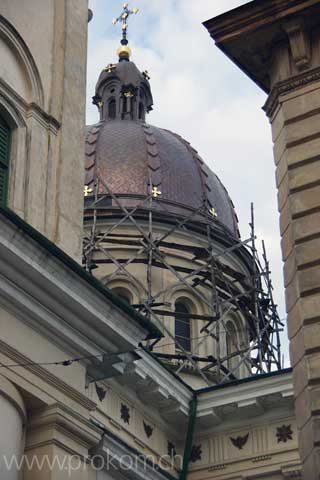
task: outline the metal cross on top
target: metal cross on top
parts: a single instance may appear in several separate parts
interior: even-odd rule
[[[127,41],[127,36],[128,20],[131,14],[136,14],[140,11],[139,10],[138,8],[133,8],[135,9],[131,10],[130,11],[128,3],[124,3],[123,6],[123,10],[120,16],[119,17],[112,20],[113,25],[115,25],[119,22],[123,23],[122,24],[123,40]]]

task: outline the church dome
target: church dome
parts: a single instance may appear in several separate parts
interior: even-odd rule
[[[100,112],[100,122],[86,128],[86,175],[85,184],[87,203],[95,194],[98,187],[98,194],[110,197],[104,207],[116,207],[113,195],[123,199],[127,206],[134,206],[149,196],[153,188],[158,201],[153,204],[155,209],[161,205],[169,215],[192,215],[195,210],[199,210],[198,218],[206,212],[208,217],[234,238],[239,236],[237,219],[233,204],[225,188],[217,176],[211,171],[191,145],[176,133],[147,124],[145,118],[147,113],[152,109],[153,103],[148,72],[141,73],[133,62],[124,56],[117,64],[109,64],[100,75],[93,100]]]

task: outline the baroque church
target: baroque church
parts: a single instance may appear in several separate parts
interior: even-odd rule
[[[85,126],[86,69],[88,24],[93,17],[86,0],[2,0],[0,12],[0,335],[0,476],[1,480],[96,480],[119,479],[190,480],[319,479],[320,343],[319,316],[319,243],[320,53],[319,0],[256,0],[203,23],[218,47],[269,96],[264,108],[272,124],[292,368],[283,369],[279,333],[283,328],[273,297],[273,289],[266,250],[260,259],[256,249],[255,220],[252,208],[250,239],[241,239],[235,207],[225,186],[192,146],[177,133],[148,124],[148,112],[162,106],[153,101],[151,79],[144,66],[134,64],[128,38],[128,23],[138,11],[125,3],[119,17],[112,22],[121,26],[122,37],[115,62],[103,66],[92,97],[100,116],[98,124]]]

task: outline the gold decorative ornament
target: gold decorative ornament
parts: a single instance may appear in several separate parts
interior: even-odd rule
[[[84,188],[84,197],[87,197],[89,194],[90,193],[94,192],[93,191],[93,189],[86,185]]]
[[[122,45],[119,50],[118,48],[118,53],[120,57],[120,59],[126,59],[130,58],[131,52],[131,51],[127,45],[128,45],[127,34],[128,24],[128,20],[131,15],[136,14],[139,12],[139,8],[135,8],[131,11],[128,7],[129,3],[124,3],[123,6],[123,10],[119,17],[112,20],[112,24],[115,25],[119,22],[120,23],[122,23],[122,36],[121,45]]]
[[[131,54],[132,54],[131,49],[126,45],[122,45],[117,49],[117,53],[120,58],[130,58]]]
[[[212,207],[209,211],[213,218],[217,218],[218,216],[216,209]]]
[[[128,91],[123,93],[124,97],[129,98],[135,97],[134,96],[134,94],[132,92]]]
[[[106,72],[111,73],[116,70],[116,64],[108,64],[106,68],[105,69]]]
[[[161,197],[162,192],[159,190],[157,186],[153,186],[152,189],[152,196],[155,198],[159,197],[160,195]]]
[[[98,102],[98,106],[100,109],[103,105],[103,102],[101,101]]]

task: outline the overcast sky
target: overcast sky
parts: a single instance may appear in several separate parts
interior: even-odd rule
[[[248,2],[239,0],[137,0],[128,4],[132,8],[137,7],[141,10],[138,15],[130,18],[128,35],[133,54],[132,59],[140,70],[148,70],[151,76],[151,84],[154,101],[154,110],[148,117],[148,122],[157,126],[173,130],[188,140],[225,185],[236,207],[240,223],[240,229],[243,239],[247,238],[251,201],[255,206],[257,235],[259,244],[265,240],[271,265],[276,300],[281,318],[285,318],[285,312],[278,216],[270,126],[268,120],[261,108],[266,100],[266,95],[219,51],[201,22]],[[106,65],[117,61],[116,51],[121,34],[120,27],[111,25],[112,18],[119,16],[124,2],[119,0],[88,0],[94,15],[89,28],[87,123],[98,122],[97,112],[91,101],[98,76]],[[283,349],[287,358],[287,341],[284,333]]]

